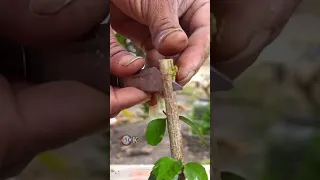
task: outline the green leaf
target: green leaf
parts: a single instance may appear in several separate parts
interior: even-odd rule
[[[151,174],[148,179],[149,180],[157,180],[155,176],[156,175]],[[179,176],[179,174],[175,176],[172,180],[178,180]]]
[[[149,105],[145,103],[146,104],[142,104],[142,109],[145,114],[149,114]]]
[[[116,34],[116,37],[118,41],[122,46],[126,48],[126,39],[122,36],[120,34]]]
[[[201,120],[202,120],[209,123],[209,128],[210,126],[210,122],[211,118],[210,113],[210,103],[206,106],[206,110],[203,114]]]
[[[244,178],[238,175],[228,172],[221,172],[221,180],[246,180]]]
[[[161,119],[156,119],[149,122],[145,133],[146,139],[149,145],[155,146],[159,144],[162,140],[165,132],[166,126],[166,118],[159,118]]]
[[[193,162],[189,162],[191,163],[187,163],[184,167],[184,173],[185,177],[189,180],[208,180],[208,176],[205,169],[201,164]]]
[[[133,112],[127,109],[123,110],[120,112],[126,117],[130,118],[134,118],[134,116],[135,116]]]
[[[180,121],[181,120],[190,126],[195,133],[197,133],[201,140],[203,145],[206,145],[203,135],[194,122],[185,117],[181,116],[179,116]]]
[[[155,163],[155,164],[148,180],[177,180],[178,176],[181,172],[183,167],[182,161],[178,160],[180,161],[174,159],[170,157],[164,157],[160,159]]]

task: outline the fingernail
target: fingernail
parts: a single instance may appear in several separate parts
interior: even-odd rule
[[[186,77],[185,75],[185,79],[184,77],[183,79],[178,81],[178,82],[180,85],[184,85],[187,84],[196,73],[196,71],[192,71],[188,73]]]
[[[69,4],[75,0],[31,0],[29,6],[31,12],[38,15],[52,15],[57,13]]]
[[[155,45],[156,48],[159,53],[165,56],[171,56],[179,54],[187,47],[188,43],[188,37],[185,32],[180,29],[177,28],[177,29],[166,30],[166,31],[160,33],[159,38],[154,41],[157,42]]]
[[[158,38],[158,43],[156,44],[160,44],[163,40],[163,39],[173,33],[178,31],[183,32],[184,32],[182,29],[178,28],[175,29],[165,30],[161,32]]]
[[[146,103],[150,101],[152,96],[150,95],[148,95],[148,98],[141,102],[142,104]]]
[[[139,56],[137,57],[136,57],[129,59],[125,57],[124,57],[120,60],[119,65],[124,66],[128,66],[133,63],[137,60],[139,59],[143,59],[143,58]]]

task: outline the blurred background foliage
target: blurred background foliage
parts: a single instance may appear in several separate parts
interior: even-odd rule
[[[210,103],[204,103],[206,104],[201,103],[203,104],[198,104],[193,106],[192,114],[190,118],[191,119],[193,120],[202,134],[205,135],[209,136],[210,134],[210,119],[211,121],[210,112]],[[192,133],[196,135],[196,134],[193,130]]]

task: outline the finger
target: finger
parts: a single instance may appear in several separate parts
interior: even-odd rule
[[[133,19],[125,14],[112,3],[110,3],[111,24],[114,30],[120,34],[131,40],[137,47],[147,52],[154,48],[152,41],[150,32],[148,26],[144,25]]]
[[[0,157],[1,161],[0,168],[0,179],[6,179],[15,176],[21,172],[28,164],[36,154],[36,153],[29,151],[27,139],[28,141],[27,134],[24,134],[25,126],[25,122],[18,109],[18,105],[16,100],[15,95],[12,91],[12,88],[8,81],[2,76],[0,74],[0,120],[1,118],[0,126],[0,130],[1,134],[0,139]]]
[[[164,56],[157,51],[156,49],[152,49],[151,51],[147,52],[146,57],[146,62],[149,68],[150,67],[155,67],[159,68],[159,60],[162,59],[166,58],[166,56]]]
[[[0,9],[1,13],[0,18],[0,35],[18,42],[29,45],[37,45],[59,43],[75,39],[87,32],[95,26],[103,21],[107,17],[109,9],[109,2],[105,0],[93,0],[89,1],[85,0],[22,0],[18,1],[6,0],[0,0]]]
[[[178,59],[176,63],[179,68],[179,71],[177,75],[177,80],[180,84],[185,85],[196,73],[200,68],[206,59],[208,58],[210,45],[210,0],[198,0],[193,3],[189,8],[185,14],[181,21],[183,26],[188,29],[189,39],[189,43],[187,47],[183,52]]]
[[[247,68],[252,65],[259,55],[262,50],[278,36],[300,1],[301,0],[266,0],[262,1],[248,0],[241,1],[241,3],[234,1],[228,3],[217,0],[211,1],[214,13],[217,20],[217,28],[218,32],[213,40],[211,52],[212,64],[214,66],[220,71],[232,79],[236,78],[241,73]],[[270,8],[265,7],[272,7],[272,12],[270,15]]]
[[[110,112],[111,116],[117,114],[124,109],[126,109],[138,104],[140,104],[146,102],[151,99],[150,95],[147,94],[142,91],[131,87],[125,88],[113,89],[111,86],[110,91]]]
[[[159,60],[164,59],[173,59],[174,63],[175,64],[176,64],[178,59],[180,56],[181,55],[169,56],[164,56],[157,51],[156,49],[153,49],[147,53],[146,56],[146,65],[149,67],[154,67],[161,68],[159,67],[160,63],[159,65]]]
[[[179,23],[179,11],[178,13],[179,6],[178,1],[165,1],[161,0],[147,1],[138,1],[116,0],[112,0],[113,4],[115,5],[125,13],[129,16],[134,18],[134,19],[142,24],[146,25],[150,28],[153,44],[160,53],[166,56],[169,56],[179,54],[183,50],[184,50],[188,43],[188,37],[182,29]]]
[[[118,41],[111,26],[110,27],[110,72],[115,75],[121,77],[128,76],[133,74],[137,72],[143,67],[145,63],[143,58],[134,56],[134,55],[126,50]]]
[[[179,70],[177,74],[176,80],[179,84],[184,85],[190,81],[193,76],[197,73],[205,61],[208,57],[210,48],[210,27],[205,27],[198,29],[189,39],[189,44],[185,51],[182,53],[176,63],[177,67],[178,65]]]
[[[20,115],[24,117],[25,123],[27,127],[20,134],[28,135],[28,148],[30,147],[33,152],[41,152],[45,150],[59,147],[76,140],[81,137],[94,133],[108,127],[109,124],[108,119],[109,119],[108,108],[109,104],[107,95],[95,89],[78,82],[72,81],[58,81],[35,86],[22,90],[17,94],[15,95],[19,108]]]

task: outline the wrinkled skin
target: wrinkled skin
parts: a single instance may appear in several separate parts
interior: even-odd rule
[[[151,66],[158,66],[158,60],[167,56],[176,56],[176,63],[179,68],[179,72],[177,76],[177,82],[181,84],[186,84],[199,69],[208,56],[208,52],[210,43],[210,0],[175,0],[163,1],[157,0],[155,1],[141,0],[136,1],[132,0],[114,0],[111,4],[111,24],[115,31],[131,39],[141,48],[147,52],[147,63]],[[111,66],[114,67],[113,74],[120,70],[113,60],[113,54],[111,50]]]
[[[158,60],[169,56],[174,58],[179,70],[176,81],[184,86],[191,79],[200,68],[208,56],[210,41],[210,0],[170,0],[166,1],[158,0],[151,1],[145,0],[112,0],[110,8],[111,15],[110,40],[110,56],[111,60],[110,65],[112,74],[122,77],[136,72],[143,67],[146,61],[148,66],[153,66],[157,67],[159,65]],[[117,32],[132,40],[135,44],[147,53],[146,59],[141,58],[136,60],[129,65],[127,65],[134,57],[120,46],[113,34],[112,28]],[[156,96],[152,96],[152,98],[149,102],[150,106],[156,104]],[[119,112],[119,109],[110,109],[111,112]],[[131,71],[123,72],[124,66]],[[110,87],[111,93],[115,92],[112,86]],[[141,92],[136,94],[142,96]]]

